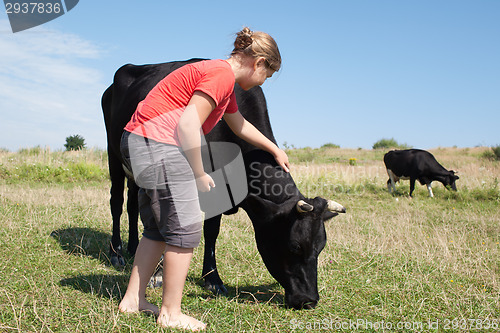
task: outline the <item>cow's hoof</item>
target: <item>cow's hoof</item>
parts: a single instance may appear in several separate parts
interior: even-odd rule
[[[218,296],[219,295],[226,296],[228,292],[226,288],[223,284],[213,284],[207,281],[206,280],[204,287],[207,290],[211,291],[213,294]]]
[[[110,260],[113,267],[118,268],[123,268],[125,265],[125,261],[122,255],[112,254]]]
[[[122,254],[123,253],[122,248],[121,241],[118,246],[113,246],[113,242],[110,242],[110,246],[109,250],[110,256],[110,261],[113,267],[118,268],[123,268],[125,265],[125,261]]]
[[[153,275],[150,279],[150,280],[147,286],[150,288],[158,288],[162,287],[162,276],[160,275]]]
[[[163,277],[163,255],[162,257],[155,270],[155,271],[151,277],[149,282],[147,286],[151,288],[158,288],[162,287]]]

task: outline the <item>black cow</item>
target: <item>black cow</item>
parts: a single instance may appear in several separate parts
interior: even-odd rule
[[[431,181],[440,181],[446,187],[456,191],[456,186],[455,182],[458,178],[453,170],[448,171],[441,165],[440,165],[432,154],[424,150],[415,149],[395,150],[389,152],[384,155],[384,161],[389,178],[386,184],[390,193],[392,188],[395,193],[395,183],[401,179],[410,179],[410,195],[411,197],[415,187],[415,181],[417,180],[423,185],[427,185],[429,196],[433,197],[431,185]]]
[[[208,144],[212,142],[231,142],[239,145],[243,154],[247,172],[250,195],[239,205],[246,210],[254,226],[258,250],[270,272],[285,289],[285,304],[297,309],[314,307],[319,299],[317,288],[317,258],[326,241],[325,231],[323,222],[341,212],[345,212],[345,208],[333,201],[320,198],[306,199],[298,190],[289,174],[285,174],[275,163],[273,158],[235,136],[223,120],[206,136]],[[187,61],[138,66],[128,64],[122,67],[115,74],[113,84],[103,93],[102,102],[108,141],[109,168],[111,179],[111,209],[113,220],[113,233],[111,243],[111,255],[113,265],[123,264],[119,222],[122,211],[124,182],[126,174],[122,166],[119,144],[124,127],[131,117],[137,105],[157,83],[172,71],[188,63],[203,60],[192,59]],[[275,142],[270,123],[265,98],[260,87],[256,87],[248,91],[243,91],[236,83],[235,91],[239,109],[243,116],[261,131],[266,137]],[[226,289],[217,271],[215,256],[215,245],[220,226],[221,214],[204,221],[205,252],[202,276],[205,278],[205,287],[217,293],[225,293]],[[138,244],[137,227],[137,188],[132,179],[127,179],[128,187],[129,238],[128,251],[133,255]],[[274,188],[274,192],[266,192],[266,186]],[[278,187],[284,188],[282,193],[276,193]],[[237,207],[225,213],[236,213]]]
[[[283,171],[269,153],[259,150],[254,150],[244,155],[249,187],[249,197],[240,205],[248,214],[253,224],[258,249],[266,266],[271,274],[285,289],[285,303],[295,308],[314,308],[319,299],[317,287],[317,262],[318,256],[326,244],[326,235],[324,222],[341,212],[345,213],[345,208],[336,202],[318,197],[311,199],[305,198],[299,191],[290,174]]]

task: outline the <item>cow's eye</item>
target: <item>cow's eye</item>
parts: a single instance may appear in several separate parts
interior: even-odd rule
[[[302,251],[301,245],[297,242],[291,242],[290,245],[290,251],[295,254],[300,254]]]

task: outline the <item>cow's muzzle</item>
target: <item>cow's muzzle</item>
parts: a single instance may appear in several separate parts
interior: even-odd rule
[[[285,305],[290,308],[297,309],[295,310],[310,309],[314,309],[317,305],[319,300],[319,296],[310,297],[305,295],[285,295]]]

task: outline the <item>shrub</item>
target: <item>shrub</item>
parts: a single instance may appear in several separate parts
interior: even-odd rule
[[[497,160],[500,160],[500,145],[498,145],[494,147],[491,147],[494,154]]]
[[[337,149],[341,147],[340,146],[336,144],[332,143],[327,143],[323,145],[322,144],[321,148],[333,148]]]
[[[500,145],[493,147],[491,147],[491,150],[486,150],[482,152],[480,156],[483,158],[490,160],[500,160]]]
[[[390,148],[407,149],[412,147],[406,144],[407,143],[401,144],[399,144],[394,138],[388,139],[383,138],[378,141],[373,145],[373,149],[386,149]]]

